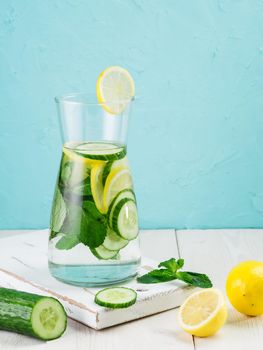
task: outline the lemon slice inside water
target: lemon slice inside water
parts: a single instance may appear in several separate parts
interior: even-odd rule
[[[105,183],[104,191],[103,196],[103,203],[104,207],[107,210],[111,202],[115,197],[120,192],[125,189],[132,189],[133,184],[132,182],[132,178],[129,169],[125,167],[118,167],[113,169],[112,169],[109,174]]]

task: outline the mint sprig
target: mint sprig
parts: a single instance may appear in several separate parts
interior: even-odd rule
[[[194,272],[184,271],[179,271],[184,265],[184,259],[178,259],[172,258],[162,262],[158,265],[159,269],[152,270],[148,273],[137,278],[137,281],[145,284],[166,282],[178,279],[190,285],[202,288],[208,288],[212,287],[212,283],[208,276],[204,274]]]

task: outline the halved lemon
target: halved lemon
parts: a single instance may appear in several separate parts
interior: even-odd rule
[[[207,337],[212,335],[218,331],[222,327],[226,321],[227,317],[227,309],[224,297],[222,293],[216,289],[212,288],[198,291],[189,296],[185,301],[180,308],[178,317],[181,327],[187,332],[193,335],[200,337]]]
[[[104,207],[107,210],[111,202],[115,197],[118,193],[125,189],[132,189],[133,185],[132,178],[129,169],[126,167],[117,167],[113,169],[112,169],[109,174],[106,180],[104,189],[103,198],[103,203]]]
[[[96,92],[98,101],[107,112],[114,115],[121,114],[125,109],[127,105],[135,95],[135,87],[133,78],[127,70],[121,67],[117,66],[113,66],[108,68],[107,68],[99,75],[96,86]]]

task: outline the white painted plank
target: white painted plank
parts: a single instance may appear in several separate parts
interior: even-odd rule
[[[96,349],[105,350],[123,350],[124,348],[128,350],[133,350],[137,348],[141,350],[147,349],[156,350],[161,348],[167,350],[173,350],[176,348],[182,350],[193,350],[192,338],[187,334],[181,332],[176,321],[177,314],[177,310],[172,310],[163,313],[100,331],[96,331],[72,320],[69,320],[68,328],[66,332],[60,339],[49,342],[43,342],[27,337],[20,335],[2,331],[0,333],[0,350],[26,349],[56,350],[59,348],[66,350],[85,350],[92,350]],[[143,254],[159,261],[173,257],[178,257],[177,249],[174,230],[141,231],[141,248]],[[11,235],[19,234],[19,231],[7,232]]]
[[[185,268],[194,271],[207,273],[211,278],[215,287],[220,288],[225,294],[225,284],[227,275],[231,268],[239,262],[251,259],[262,260],[263,242],[263,230],[183,230],[177,232],[180,255],[186,262]],[[218,334],[213,337],[205,339],[195,338],[195,345],[197,350],[210,349],[219,350],[232,349],[245,350],[249,349],[258,350],[262,350],[263,346],[263,317],[251,318],[241,315],[229,305],[229,317],[227,323]]]
[[[182,334],[178,328],[176,320],[176,314],[175,310],[173,310],[150,317],[118,326],[98,331],[93,330],[80,324],[74,323],[75,329],[74,328],[77,344],[77,350],[92,350],[96,349],[111,350],[132,350],[137,349],[144,350],[161,350],[159,349],[172,350],[176,349],[185,350],[193,350],[193,345],[187,334]]]

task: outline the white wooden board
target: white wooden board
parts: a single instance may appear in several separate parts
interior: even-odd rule
[[[23,234],[13,237],[4,238],[1,240],[0,255],[0,282],[1,286],[17,289],[40,294],[53,296],[59,299],[64,306],[69,317],[74,319],[95,329],[101,329],[143,317],[179,306],[186,296],[192,292],[192,288],[178,281],[161,284],[151,285],[138,284],[135,279],[123,285],[125,285],[137,291],[138,297],[136,304],[126,309],[119,309],[115,310],[102,307],[94,303],[94,296],[99,289],[95,288],[85,288],[72,286],[59,282],[50,275],[47,264],[47,252],[48,230],[42,230],[33,232],[29,234]],[[153,261],[143,257],[140,274],[144,274],[158,265]]]

